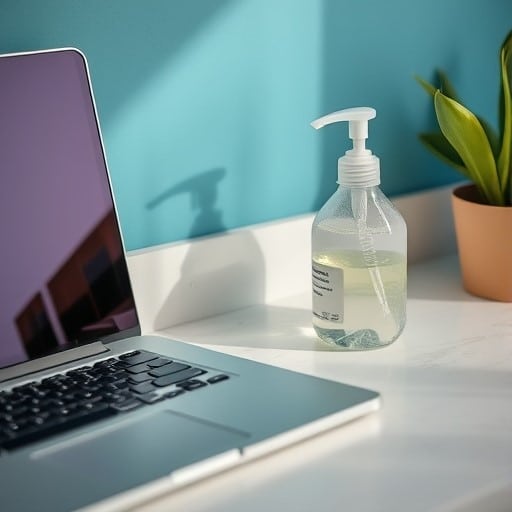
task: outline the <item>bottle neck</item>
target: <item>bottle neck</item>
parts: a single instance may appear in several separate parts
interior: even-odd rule
[[[345,155],[338,160],[338,179],[337,183],[348,188],[365,188],[380,185],[380,162],[378,158],[369,151],[364,155],[355,154],[349,151]]]

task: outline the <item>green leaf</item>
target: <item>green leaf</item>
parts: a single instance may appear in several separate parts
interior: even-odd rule
[[[446,96],[440,91],[436,91],[434,98],[435,109],[439,125],[443,134],[460,156],[472,180],[481,191],[491,205],[503,205],[504,201],[501,192],[495,163],[491,147],[484,130],[474,114],[458,102]]]
[[[433,97],[437,89],[436,87],[435,87],[425,80],[417,75],[414,76],[415,79],[422,87],[427,93]]]
[[[455,89],[449,80],[446,74],[441,70],[436,70],[437,78],[440,85],[439,89],[447,96],[458,101],[458,96]],[[434,97],[435,92],[438,88],[417,75],[415,75],[414,78],[430,96]]]
[[[457,92],[445,73],[441,70],[437,70],[441,92],[446,96],[454,100],[463,105],[458,96]],[[492,126],[484,119],[477,115],[477,117],[485,132],[492,148],[493,154],[497,158],[499,151],[499,138]]]
[[[512,107],[511,86],[512,64],[512,30],[506,38],[502,46],[500,54],[501,90],[500,101],[501,146],[498,158],[497,165],[501,191],[509,204],[511,200],[511,162],[512,140]]]
[[[512,30],[507,36],[504,41],[501,48],[500,55],[500,86],[499,109],[499,123],[500,137],[503,133],[504,129],[504,104],[503,75],[502,57],[505,49],[510,43],[510,38],[512,35]],[[509,77],[509,84],[510,82],[510,75]]]
[[[463,162],[458,154],[446,138],[441,132],[436,132],[432,133],[422,133],[418,135],[421,141],[427,148],[431,152],[447,164],[462,173],[466,177],[470,179],[469,173],[465,167]]]

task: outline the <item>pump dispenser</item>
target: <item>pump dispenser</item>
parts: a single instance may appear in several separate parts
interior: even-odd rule
[[[313,327],[322,340],[347,350],[359,350],[375,348],[390,344],[398,337],[404,328],[406,316],[406,270],[407,238],[405,222],[400,214],[380,190],[380,160],[365,146],[368,135],[368,121],[376,117],[376,112],[373,108],[359,107],[341,110],[327,115],[312,122],[312,126],[317,129],[333,123],[349,121],[349,135],[354,145],[338,161],[338,188],[314,218],[312,231]]]

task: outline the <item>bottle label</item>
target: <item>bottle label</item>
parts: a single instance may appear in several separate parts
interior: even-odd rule
[[[342,323],[344,319],[343,286],[344,282],[343,269],[325,265],[312,261],[313,315],[320,319],[338,323]]]

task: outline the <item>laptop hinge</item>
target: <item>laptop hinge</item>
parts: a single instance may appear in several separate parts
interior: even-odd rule
[[[58,353],[55,353],[50,356],[43,357],[36,360],[0,370],[0,383],[17,378],[25,376],[44,370],[52,368],[109,351],[107,347],[100,342],[95,342],[84,346]]]

